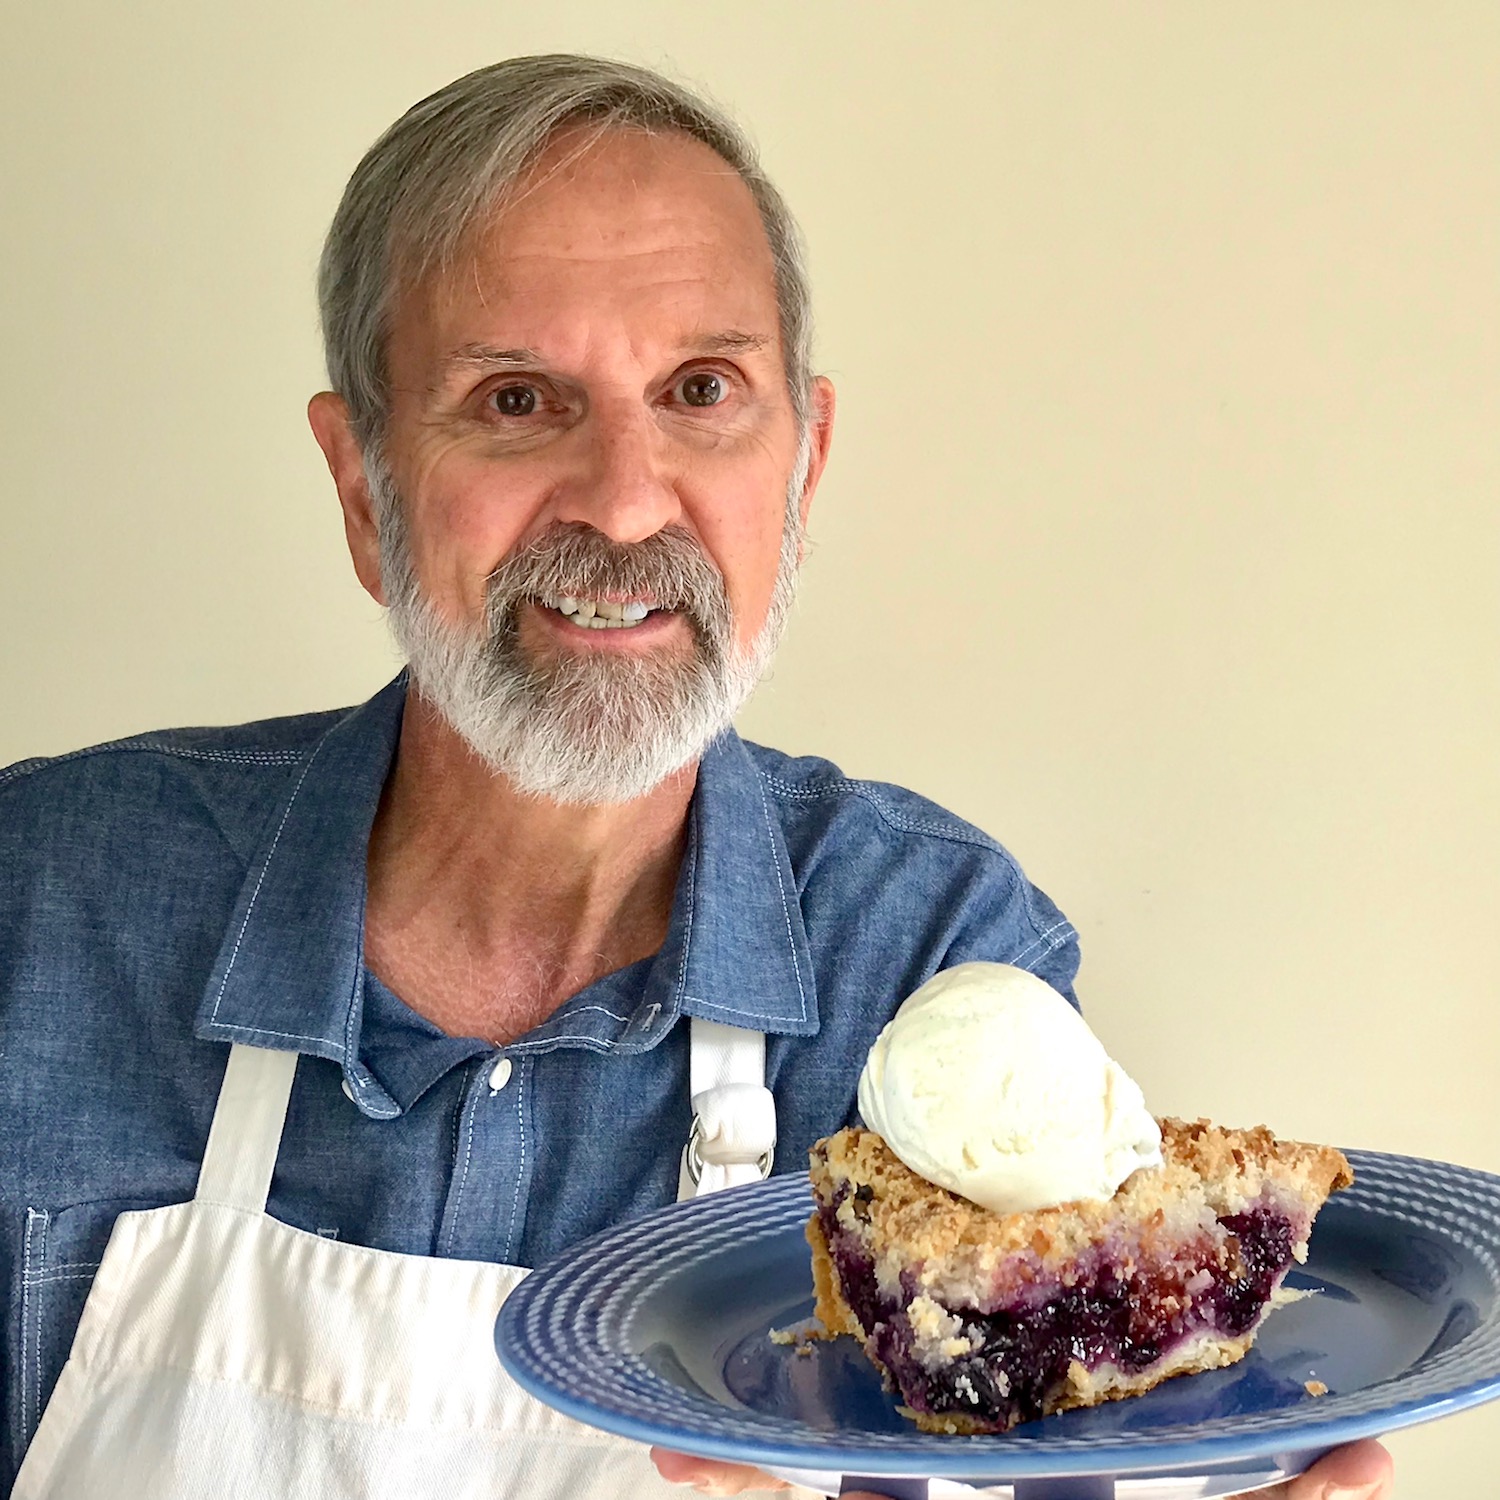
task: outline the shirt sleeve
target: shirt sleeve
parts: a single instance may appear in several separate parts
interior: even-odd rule
[[[1043,979],[1078,1008],[1075,984],[1081,956],[1077,930],[1045,892],[1030,882],[1012,858],[1001,853],[1001,867],[987,872],[965,892],[964,904],[967,920],[959,927],[939,967],[945,969],[970,961],[1004,962],[1023,968]]]

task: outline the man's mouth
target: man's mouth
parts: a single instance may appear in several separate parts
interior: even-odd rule
[[[595,629],[628,629],[636,627],[653,615],[667,612],[657,605],[640,600],[615,601],[564,596],[560,598],[544,598],[537,601],[544,607],[556,611],[571,623],[582,628]]]

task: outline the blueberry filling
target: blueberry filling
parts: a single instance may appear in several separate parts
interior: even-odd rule
[[[1260,1207],[1248,1213],[1223,1217],[1219,1221],[1235,1238],[1238,1245],[1238,1263],[1234,1268],[1235,1274],[1215,1281],[1208,1293],[1214,1308],[1212,1324],[1233,1337],[1243,1334],[1255,1323],[1272,1288],[1293,1261],[1293,1227],[1286,1217]]]
[[[1253,1327],[1278,1281],[1293,1259],[1294,1228],[1285,1215],[1263,1205],[1219,1220],[1227,1236],[1207,1239],[1172,1260],[1137,1264],[1126,1276],[1104,1257],[1076,1286],[1057,1285],[1044,1300],[1009,1310],[947,1309],[960,1320],[959,1336],[968,1340],[970,1351],[932,1367],[920,1358],[907,1307],[920,1288],[905,1276],[900,1300],[880,1294],[872,1259],[855,1236],[838,1226],[836,1204],[820,1208],[821,1223],[846,1301],[870,1337],[871,1351],[890,1374],[909,1408],[936,1415],[960,1414],[984,1430],[1001,1431],[1041,1415],[1075,1361],[1092,1371],[1106,1363],[1131,1374],[1145,1370],[1189,1337],[1209,1332],[1236,1338]]]

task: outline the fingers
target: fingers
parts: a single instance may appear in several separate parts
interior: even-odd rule
[[[650,1456],[659,1473],[668,1481],[691,1486],[701,1493],[713,1496],[733,1496],[749,1491],[781,1491],[790,1488],[787,1483],[751,1466],[696,1457],[653,1446]]]
[[[1393,1464],[1390,1455],[1377,1441],[1364,1440],[1334,1450],[1299,1477],[1266,1493],[1268,1500],[1353,1500],[1394,1500]]]
[[[1266,1500],[1394,1500],[1393,1464],[1389,1453],[1376,1441],[1366,1440],[1334,1450],[1299,1477],[1264,1493]],[[651,1448],[651,1458],[659,1472],[667,1481],[688,1485],[710,1496],[734,1496],[750,1491],[783,1491],[789,1485],[751,1466],[695,1457],[660,1448]],[[870,1492],[849,1492],[841,1500],[883,1500]]]

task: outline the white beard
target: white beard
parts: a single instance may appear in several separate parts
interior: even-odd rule
[[[641,797],[695,759],[728,727],[763,675],[781,638],[793,603],[803,541],[799,510],[811,452],[805,438],[790,482],[777,575],[765,623],[747,649],[739,649],[723,577],[687,532],[672,527],[633,547],[621,547],[590,528],[574,526],[548,533],[504,562],[489,579],[485,623],[481,628],[455,627],[439,617],[421,591],[412,567],[402,504],[385,464],[374,454],[365,461],[380,540],[382,578],[391,629],[408,658],[412,680],[419,692],[488,767],[525,795],[573,804],[618,804]],[[683,612],[694,633],[690,651],[627,656],[591,652],[535,661],[520,644],[517,612],[525,602],[565,596],[592,597],[609,590],[651,597]]]

